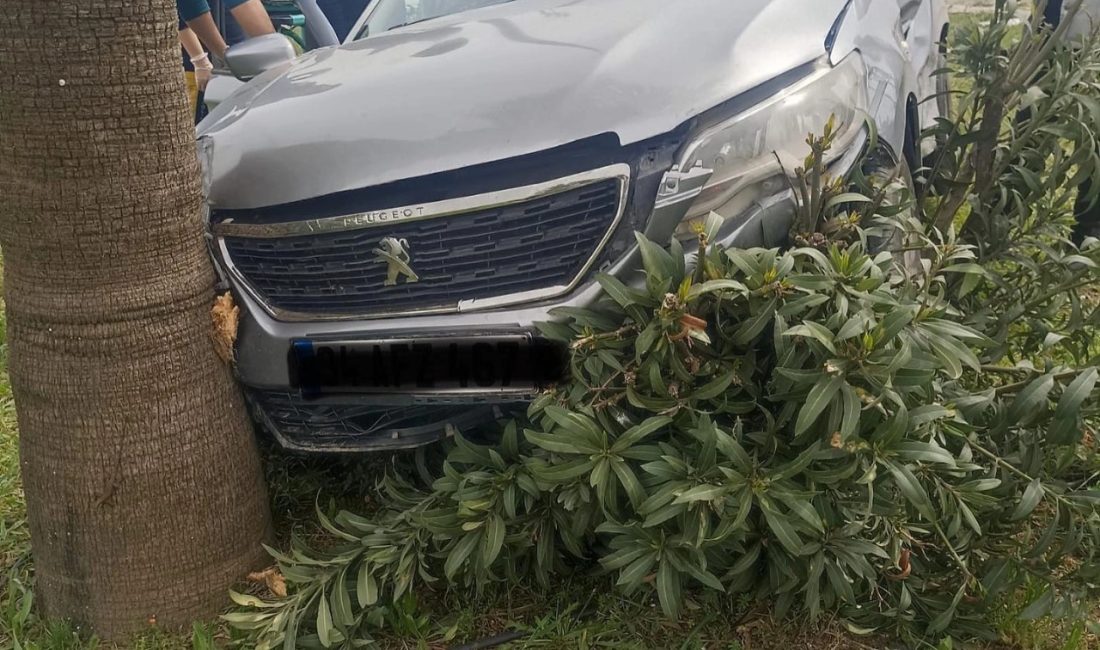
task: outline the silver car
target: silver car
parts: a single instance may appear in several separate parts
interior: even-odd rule
[[[841,125],[830,165],[844,174],[861,161],[873,123],[883,158],[918,164],[921,154],[920,131],[946,109],[935,97],[948,18],[941,0],[377,0],[369,12],[395,11],[374,31],[369,14],[360,20],[351,42],[296,58],[272,39],[260,39],[230,65],[242,76],[258,75],[214,110],[199,128],[213,257],[244,311],[237,346],[237,370],[259,421],[287,448],[315,451],[355,451],[411,447],[486,421],[527,400],[563,373],[564,352],[539,337],[536,323],[552,320],[555,308],[591,306],[601,296],[595,275],[609,272],[630,283],[640,278],[635,231],[657,241],[693,237],[692,226],[715,212],[722,220],[717,239],[726,246],[783,246],[794,206],[781,164],[802,159],[807,132],[819,131],[832,114]]]

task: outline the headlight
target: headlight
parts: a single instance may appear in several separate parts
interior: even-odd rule
[[[831,115],[837,120],[837,136],[830,154],[834,159],[844,154],[860,136],[868,110],[868,97],[864,65],[858,54],[853,54],[834,67],[823,61],[810,75],[759,104],[706,130],[686,145],[675,166],[666,176],[658,195],[657,209],[685,208],[677,234],[692,234],[692,226],[714,212],[726,219],[740,214],[756,200],[782,192],[787,186],[782,174],[802,165],[809,151],[807,135],[820,133]]]

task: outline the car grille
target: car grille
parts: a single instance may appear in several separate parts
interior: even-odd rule
[[[223,245],[233,265],[269,308],[305,315],[366,316],[454,308],[462,301],[495,298],[556,287],[570,287],[587,268],[619,215],[620,179],[608,179],[520,203],[459,214],[355,230],[270,238],[226,236]],[[411,265],[420,281],[411,284],[399,277],[397,285],[385,286],[388,266],[373,253],[384,236],[407,241]]]
[[[494,429],[493,424],[506,414],[522,412],[528,407],[526,402],[499,402],[489,399],[464,398],[460,403],[449,404],[443,399],[435,400],[440,403],[370,404],[354,397],[319,400],[305,400],[299,395],[284,392],[247,389],[245,393],[258,422],[282,444],[290,449],[319,452],[356,452],[411,448],[435,442],[459,430],[465,436],[475,435],[482,429]]]

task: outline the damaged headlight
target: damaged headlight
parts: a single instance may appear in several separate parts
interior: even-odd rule
[[[782,192],[787,186],[783,174],[801,165],[809,152],[807,135],[821,133],[830,116],[835,116],[837,132],[830,160],[841,156],[860,140],[869,106],[865,68],[858,54],[852,54],[835,67],[823,61],[811,74],[759,104],[707,129],[686,145],[675,166],[666,175],[657,199],[657,209],[683,209],[678,235],[691,235],[695,224],[704,221],[712,211],[725,219],[743,213],[756,200]]]

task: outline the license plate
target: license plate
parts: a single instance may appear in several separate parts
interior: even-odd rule
[[[297,340],[292,342],[290,354],[291,384],[308,396],[342,393],[384,394],[389,393],[531,393],[561,381],[566,375],[568,361],[564,346],[541,339],[520,337],[469,339],[430,339],[371,341],[333,341]]]

